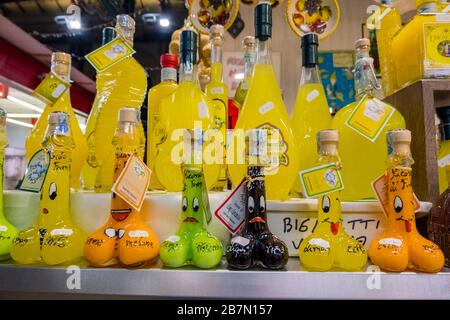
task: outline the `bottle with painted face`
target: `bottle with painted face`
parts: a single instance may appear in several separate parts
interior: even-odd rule
[[[18,231],[6,218],[4,214],[3,203],[3,176],[4,160],[5,148],[7,147],[8,141],[6,130],[6,112],[0,108],[0,261],[10,259],[10,254],[11,246],[13,238],[17,235]]]
[[[113,192],[111,202],[111,215],[107,223],[97,231],[88,237],[84,249],[84,254],[87,261],[93,266],[102,267],[118,263],[128,266],[138,266],[153,260],[158,256],[160,244],[158,239],[152,230],[147,226],[143,222],[138,211],[133,208],[118,195]],[[139,154],[142,161],[142,157],[138,152],[142,143],[139,127],[140,112],[135,108],[128,108],[122,108],[119,112],[119,124],[114,137],[113,141],[115,148],[115,166],[113,176],[113,181],[116,181],[130,158],[133,154]]]
[[[317,226],[312,234],[302,241],[298,252],[301,264],[307,269],[313,271],[327,271],[333,268],[337,268],[347,270],[360,270],[366,265],[367,259],[367,253],[363,245],[356,240],[351,238],[344,230],[341,209],[340,192],[336,191],[319,197],[318,202],[318,218]],[[321,165],[332,163],[336,163],[339,171],[341,165],[341,161],[338,152],[338,147],[339,135],[337,130],[320,130],[317,135],[318,152],[319,156],[318,160],[316,164]]]
[[[49,165],[47,175],[42,188],[39,215],[36,223],[31,227],[21,232],[14,238],[11,253],[12,258],[18,263],[23,264],[35,263],[41,261],[49,265],[65,264],[82,257],[83,253],[83,246],[86,239],[86,235],[83,230],[73,223],[70,214],[70,180],[72,151],[74,147],[74,141],[71,134],[70,118],[68,114],[63,112],[51,112],[48,121],[49,125],[42,143],[43,150],[48,154]]]
[[[441,270],[444,264],[444,256],[441,250],[437,245],[421,236],[416,228],[415,217],[415,202],[411,182],[413,161],[410,150],[411,134],[410,130],[392,130],[387,133],[388,153],[388,169],[386,173],[387,201],[387,217],[388,221],[387,228],[373,239],[369,248],[369,256],[372,262],[381,268],[388,271],[402,272],[409,268],[424,272],[437,272]]]

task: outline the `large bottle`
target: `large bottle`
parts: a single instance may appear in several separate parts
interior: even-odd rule
[[[95,181],[99,166],[96,156],[95,143],[95,136],[94,138],[96,122],[99,111],[106,102],[105,95],[105,87],[109,87],[110,85],[104,76],[103,78],[98,72],[96,82],[96,94],[88,119],[85,131],[85,135],[88,146],[88,154],[85,165],[83,167],[81,173],[83,189],[88,190],[94,189]],[[105,27],[102,32],[102,46],[113,40],[116,36],[116,30],[112,27]],[[111,72],[109,70],[105,72]]]
[[[319,197],[318,202],[318,212],[317,225],[312,234],[302,241],[299,250],[299,257],[303,266],[309,270],[316,271],[328,271],[334,267],[347,270],[360,270],[367,264],[367,252],[362,244],[348,235],[344,229],[341,209],[340,192],[336,191]],[[318,159],[316,165],[323,165],[335,162],[340,170],[341,163],[338,150],[339,133],[335,130],[323,130],[318,132],[317,137],[319,158]]]
[[[224,26],[216,24],[211,26],[210,31],[211,53],[211,80],[205,87],[205,93],[214,101],[213,118],[214,129],[220,130],[223,140],[222,147],[224,151],[223,154],[224,158],[218,182],[214,187],[218,189],[223,189],[227,184],[227,167],[225,163],[225,144],[228,125],[228,90],[226,85],[223,81],[222,70],[222,48],[224,40]]]
[[[342,160],[345,165],[342,169],[342,175],[345,187],[341,194],[344,201],[351,201],[369,198],[374,198],[374,194],[371,185],[373,181],[385,172],[386,168],[385,156],[384,155],[387,147],[385,139],[383,138],[388,130],[405,127],[405,122],[403,117],[396,109],[388,120],[383,128],[378,134],[373,142],[352,128],[349,127],[346,123],[358,107],[363,104],[364,111],[362,117],[363,121],[378,125],[385,114],[387,112],[385,108],[381,108],[382,102],[374,98],[374,91],[378,86],[373,67],[373,59],[369,57],[370,43],[369,39],[361,39],[356,42],[355,82],[356,96],[356,101],[339,110],[333,119],[332,126],[339,131],[341,140],[340,149],[340,153]]]
[[[51,112],[48,118],[48,128],[42,143],[42,147],[49,156],[49,166],[45,181],[42,188],[39,213],[36,223],[31,227],[20,232],[14,240],[11,250],[11,256],[17,263],[24,264],[36,263],[42,261],[50,265],[63,264],[68,263],[82,257],[84,243],[86,239],[86,235],[83,230],[74,224],[70,216],[70,182],[72,150],[74,149],[74,141],[71,134],[70,117],[66,112]]]
[[[139,109],[143,103],[147,89],[147,79],[145,70],[132,56],[124,59],[97,75],[97,81],[105,83],[103,87],[103,92],[98,94],[102,102],[98,109],[98,116],[89,120],[95,122],[95,130],[93,134],[95,149],[95,158],[97,162],[95,188],[96,192],[110,192],[111,190],[114,165],[114,147],[112,142],[118,123],[117,115],[119,111],[124,105]],[[133,40],[135,29],[135,22],[129,15],[118,15],[115,28],[117,35],[123,38],[129,45],[133,45]],[[145,137],[142,125],[140,124],[140,129],[143,140]],[[145,147],[140,150],[142,157],[145,151]]]
[[[111,202],[111,214],[107,223],[97,231],[88,237],[85,246],[84,254],[86,259],[91,265],[101,267],[113,264],[120,263],[127,266],[138,266],[154,259],[158,256],[160,244],[158,239],[152,230],[142,222],[139,212],[133,208],[118,195],[113,192]],[[119,123],[113,141],[115,149],[115,158],[114,181],[118,178],[130,157],[137,152],[140,147],[142,142],[141,135],[138,125],[140,118],[140,112],[135,108],[122,108],[119,112]]]
[[[248,36],[243,39],[242,43],[244,50],[244,78],[240,82],[234,96],[233,101],[233,105],[240,109],[241,109],[244,104],[252,77],[253,71],[254,66],[256,61],[256,39],[252,36]]]
[[[424,272],[437,272],[441,270],[444,264],[444,255],[437,245],[421,236],[416,227],[414,194],[412,188],[412,170],[411,166],[414,162],[410,152],[411,134],[410,130],[392,130],[387,133],[388,151],[388,168],[386,173],[387,199],[387,217],[388,221],[386,230],[375,236],[369,247],[369,256],[372,262],[387,271],[402,272],[409,268]]]
[[[447,178],[446,169],[450,162],[450,107],[442,107],[437,109],[437,113],[441,121],[441,136],[438,155],[438,167],[439,185],[440,195],[447,189]]]
[[[4,214],[3,203],[3,177],[4,159],[5,149],[8,143],[6,131],[6,112],[0,108],[0,261],[10,259],[10,252],[13,239],[18,233],[17,229],[7,220]]]
[[[70,124],[71,135],[73,139],[75,146],[72,152],[73,156],[73,160],[71,166],[71,188],[78,189],[80,185],[80,173],[87,156],[88,150],[86,140],[82,132],[72,107],[70,97],[70,88],[53,104],[47,104],[44,109],[38,121],[27,138],[25,143],[26,151],[26,158],[29,162],[36,153],[42,150],[41,142],[44,138],[48,125],[49,114],[52,112],[64,112],[68,114],[72,120]],[[51,72],[66,82],[70,82],[71,58],[69,54],[61,52],[56,52],[52,54],[51,63]]]
[[[165,139],[158,145],[153,174],[167,191],[178,192],[183,190],[183,174],[181,168],[184,145],[183,139],[186,129],[194,129],[197,125],[199,129],[205,130],[215,127],[212,120],[214,104],[212,100],[199,89],[197,77],[198,47],[198,35],[193,29],[187,28],[181,32],[180,39],[180,81],[178,87],[173,94],[161,101],[161,125],[165,132]],[[222,150],[221,144],[208,143],[205,137],[205,141],[202,145],[204,153],[203,158],[205,178],[208,189],[217,184],[221,168],[220,162],[224,159],[218,155]]]
[[[296,154],[297,147],[295,143],[294,133],[291,128],[288,114],[282,99],[281,92],[277,83],[270,56],[269,41],[272,29],[272,9],[269,2],[260,2],[255,9],[255,31],[257,42],[257,58],[250,87],[235,128],[236,136],[240,131],[259,128],[266,129],[268,142],[276,135],[280,138],[276,150],[269,154],[272,165],[265,170],[267,198],[271,200],[283,200],[289,198],[289,192],[297,175],[299,160]],[[238,185],[247,174],[247,166],[245,162],[245,150],[238,150],[240,145],[246,144],[239,138],[237,144],[234,138],[229,145],[227,157],[230,177],[234,186]],[[235,157],[228,157],[231,152]]]
[[[174,54],[165,54],[160,57],[161,73],[161,82],[149,90],[148,97],[148,105],[147,154],[147,165],[153,172],[157,150],[157,146],[166,139],[164,128],[162,127],[160,122],[161,104],[162,99],[172,94],[178,86],[177,83],[177,78],[178,56]],[[155,175],[153,175],[149,187],[151,189],[162,189],[162,186]]]
[[[377,45],[379,57],[382,80],[382,85],[385,96],[392,94],[395,90],[397,85],[396,78],[396,74],[393,56],[392,53],[392,41],[393,37],[402,27],[402,23],[400,14],[393,5],[393,0],[382,0],[382,3],[380,7],[380,19],[376,26],[376,31]]]
[[[318,63],[319,63],[318,49],[319,41],[317,34],[310,33],[303,36],[301,41],[302,53],[302,64],[301,79],[298,91],[292,119],[292,127],[295,134],[297,146],[297,151],[300,161],[299,171],[312,168],[316,162],[317,143],[316,141],[317,133],[323,129],[327,129],[331,127],[331,117],[326,96],[320,79]],[[293,189],[297,192],[301,191],[301,186],[298,174]]]

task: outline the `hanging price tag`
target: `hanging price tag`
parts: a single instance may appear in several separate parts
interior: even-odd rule
[[[218,219],[231,233],[235,234],[239,229],[244,222],[245,218],[245,198],[246,179],[242,179],[244,180],[238,185],[221,205],[217,209],[214,214]]]
[[[299,173],[305,196],[309,198],[316,197],[327,194],[331,192],[338,191],[344,189],[344,184],[336,163],[330,163],[313,168],[302,171]]]
[[[117,179],[113,186],[112,191],[118,195],[131,206],[139,212],[144,201],[146,191],[150,182],[151,171],[135,154],[129,158],[126,165]]]
[[[132,55],[136,52],[125,40],[120,37],[116,37],[115,39],[106,44],[85,56],[86,60],[99,72],[103,71],[107,69],[113,65],[128,57]]]
[[[369,140],[373,142],[377,139],[380,134],[395,111],[393,107],[375,98],[364,97],[357,106],[345,123],[351,128]]]
[[[19,190],[27,191],[32,192],[39,193],[41,190],[46,177],[46,176],[50,162],[50,154],[42,149],[33,155],[28,164],[26,170],[24,177],[19,186]]]
[[[70,87],[70,83],[66,82],[58,77],[55,73],[49,72],[34,91],[33,94],[34,95],[45,100],[47,103],[54,104]]]

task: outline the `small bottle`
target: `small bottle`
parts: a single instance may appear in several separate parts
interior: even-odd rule
[[[0,261],[7,260],[10,258],[10,252],[13,238],[17,235],[18,231],[6,218],[4,213],[3,204],[3,176],[4,162],[5,148],[7,147],[8,141],[6,130],[6,119],[7,115],[5,111],[0,108]]]
[[[440,248],[434,243],[421,236],[416,228],[415,215],[415,202],[412,187],[412,170],[411,166],[414,162],[410,152],[411,134],[410,130],[400,129],[387,132],[388,154],[388,169],[386,173],[387,220],[387,228],[373,239],[369,248],[369,256],[372,263],[387,271],[401,272],[409,268],[424,272],[439,272],[444,264],[444,256]]]
[[[49,156],[49,165],[44,183],[42,188],[39,213],[36,223],[31,227],[22,231],[14,238],[11,253],[12,258],[18,263],[23,264],[36,263],[42,260],[45,264],[54,265],[67,263],[83,257],[83,246],[87,236],[84,231],[73,223],[70,214],[70,180],[72,151],[75,147],[71,132],[70,117],[66,112],[51,112],[48,119],[48,127],[42,143],[42,148]]]
[[[247,93],[251,82],[253,70],[255,64],[256,58],[256,41],[254,36],[248,36],[243,39],[242,45],[243,43],[244,55],[244,78],[240,82],[237,89],[233,100],[233,104],[240,110],[244,104]]]
[[[441,107],[436,110],[437,114],[441,121],[441,135],[439,147],[438,158],[438,167],[439,185],[440,195],[447,189],[447,181],[446,168],[450,163],[450,107]]]
[[[336,191],[319,197],[318,202],[318,212],[317,225],[311,235],[302,240],[299,250],[299,256],[301,264],[308,270],[317,271],[328,271],[334,267],[346,270],[360,270],[367,264],[367,252],[362,244],[348,235],[344,229],[341,210],[340,191]],[[320,130],[317,135],[318,155],[317,165],[322,165],[332,163],[337,163],[337,170],[341,169],[341,162],[338,151],[339,134],[337,130]]]

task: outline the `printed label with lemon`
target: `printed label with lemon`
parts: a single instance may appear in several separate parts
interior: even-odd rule
[[[344,189],[344,185],[337,163],[330,163],[302,171],[298,174],[300,174],[300,178],[303,188],[305,196],[309,198],[316,197]]]
[[[424,64],[425,70],[425,77],[431,77],[450,76],[450,23],[433,23],[433,24],[424,24],[425,58]]]

